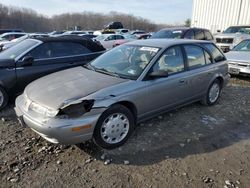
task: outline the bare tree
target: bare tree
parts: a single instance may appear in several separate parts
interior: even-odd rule
[[[104,25],[105,25],[112,21],[118,21],[122,22],[125,28],[132,30],[141,29],[149,32],[159,30],[167,25],[156,24],[146,19],[141,17],[137,17],[131,14],[118,13],[113,11],[107,14],[88,12],[77,13],[69,14],[71,13],[66,13],[58,15],[55,15],[50,18],[46,16],[39,14],[35,11],[31,9],[14,7],[10,6],[5,6],[0,4],[0,29],[9,28],[18,28],[22,29],[27,32],[40,32],[56,30],[70,30],[77,26],[84,30],[93,30],[102,29]]]

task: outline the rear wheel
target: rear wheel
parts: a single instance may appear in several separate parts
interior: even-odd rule
[[[0,88],[0,110],[1,110],[7,105],[8,101],[8,96],[4,89],[1,87]]]
[[[209,87],[209,88],[205,97],[202,102],[203,104],[208,105],[213,105],[218,101],[221,91],[221,84],[219,80],[217,78]]]
[[[135,126],[135,121],[133,115],[129,109],[122,105],[116,105],[112,106],[102,114],[97,123],[94,133],[94,142],[98,145],[104,148],[108,149],[112,149],[116,147],[120,146],[125,143],[128,138],[132,132]]]

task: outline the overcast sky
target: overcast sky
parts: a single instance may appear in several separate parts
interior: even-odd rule
[[[115,11],[119,12],[132,14],[136,16],[140,16],[148,19],[156,23],[183,23],[187,18],[191,18],[192,10],[192,0],[141,0],[137,1],[133,0],[14,0],[0,0],[0,3],[7,5],[11,5],[21,7],[30,8],[38,12],[49,16],[57,14],[66,13],[81,12],[86,11],[95,12],[108,13],[111,11]]]

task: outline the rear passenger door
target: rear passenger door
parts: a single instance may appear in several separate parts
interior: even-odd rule
[[[213,61],[212,56],[203,48],[197,45],[193,45],[189,44],[187,45],[183,45],[185,51],[186,56],[186,60],[188,68],[188,81],[189,89],[188,91],[189,99],[193,99],[200,98],[200,96],[204,95],[206,92],[208,85],[214,74],[214,66],[212,65]]]
[[[26,54],[25,56],[30,56],[34,58],[33,63],[27,66],[23,66],[21,61],[17,62],[17,66],[16,71],[18,88],[21,90],[28,84],[32,81],[36,79],[51,73],[68,68],[78,66],[83,64],[86,60],[85,54],[91,53],[91,51],[82,45],[78,43],[68,42],[48,42],[42,44]]]

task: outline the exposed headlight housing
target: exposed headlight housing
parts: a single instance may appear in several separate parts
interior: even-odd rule
[[[30,100],[26,94],[24,92],[24,107],[26,111],[30,110],[47,117],[55,117],[58,113],[60,111],[51,109],[45,107]]]
[[[29,109],[35,112],[43,115],[47,117],[54,117],[58,114],[58,110],[53,110],[40,105],[34,102],[31,102],[30,106],[29,104]]]
[[[59,115],[66,115],[70,117],[77,117],[81,116],[87,112],[89,112],[93,106],[94,104],[94,100],[86,100],[82,101],[80,103],[74,104],[69,105],[64,108],[61,109],[59,113]]]

